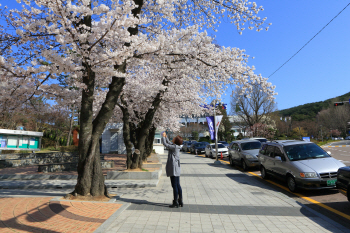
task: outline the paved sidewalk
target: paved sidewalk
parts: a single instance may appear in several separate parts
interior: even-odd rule
[[[99,232],[130,232],[145,233],[150,232],[154,233],[191,232],[291,232],[350,232],[346,228],[283,194],[274,190],[260,182],[253,177],[247,175],[226,165],[215,166],[212,159],[204,158],[189,154],[181,154],[181,167],[182,171],[180,180],[184,197],[184,207],[176,209],[167,208],[172,200],[172,191],[169,178],[163,174],[157,188],[133,189],[117,189],[117,193],[121,196],[117,202],[133,203],[115,219],[109,218],[110,225],[96,231]],[[163,165],[165,165],[166,155],[162,155]]]
[[[175,209],[167,208],[172,200],[172,190],[169,178],[163,174],[157,187],[145,188],[122,188],[110,189],[111,193],[117,194],[117,200],[113,199],[108,203],[66,201],[58,198],[73,190],[63,189],[55,189],[0,190],[0,232],[93,232],[97,233],[112,232],[163,233],[182,232],[250,232],[254,233],[263,232],[350,232],[349,230],[337,223],[264,184],[256,179],[226,165],[213,165],[214,160],[189,154],[181,154],[181,185],[183,189],[184,201],[184,207]],[[163,166],[165,166],[166,156],[162,154]]]

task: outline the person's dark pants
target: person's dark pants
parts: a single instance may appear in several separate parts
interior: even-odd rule
[[[178,176],[170,176],[172,186],[173,190],[174,200],[177,201],[178,199],[182,199],[182,189],[180,185],[180,177]]]

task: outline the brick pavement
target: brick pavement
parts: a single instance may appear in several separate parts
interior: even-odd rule
[[[68,201],[64,200],[60,201],[52,200],[52,197],[16,197],[12,198],[0,198],[0,232],[46,232],[50,233],[61,232],[93,232],[115,212],[123,205],[123,204],[95,202],[90,202]]]

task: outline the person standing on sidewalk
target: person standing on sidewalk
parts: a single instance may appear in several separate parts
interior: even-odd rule
[[[166,171],[167,177],[170,177],[171,182],[173,190],[174,200],[173,199],[173,204],[168,207],[173,208],[183,207],[182,190],[181,186],[180,185],[180,175],[181,171],[180,166],[180,156],[179,154],[183,140],[180,136],[177,136],[170,142],[165,132],[163,132],[162,135],[162,143],[168,150],[168,156],[166,166]]]

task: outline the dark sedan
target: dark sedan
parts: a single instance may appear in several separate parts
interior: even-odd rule
[[[229,143],[228,143],[225,141],[218,141],[218,143],[220,143],[224,145],[224,146],[228,148],[229,147]]]
[[[206,142],[197,142],[199,143],[195,143],[191,145],[191,147],[190,152],[194,154],[200,154],[205,152],[205,148],[207,144],[210,144]]]
[[[346,196],[347,196],[349,203],[350,201],[350,191],[349,193],[350,187],[350,166],[346,166],[348,167],[342,167],[338,169],[337,176],[336,186],[340,192]]]

